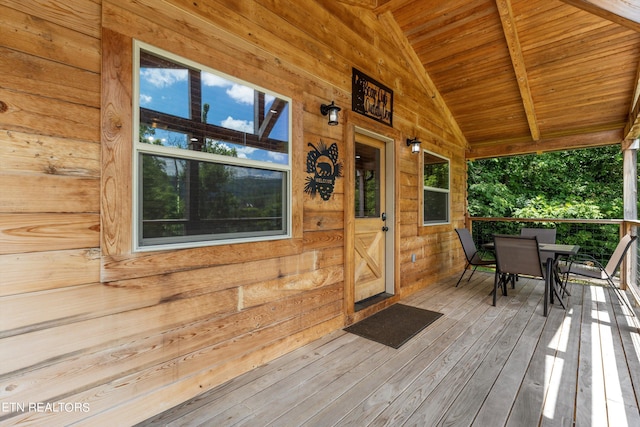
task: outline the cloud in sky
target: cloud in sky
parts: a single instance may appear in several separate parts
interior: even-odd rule
[[[249,105],[253,105],[254,101],[254,90],[246,86],[234,84],[226,90],[227,95],[234,100],[239,103]]]
[[[221,126],[243,132],[249,133],[253,133],[254,129],[254,122],[245,120],[238,119],[234,119],[229,115],[227,118],[221,121]]]
[[[252,158],[251,154],[255,152],[257,149],[253,147],[243,146],[245,147],[236,147],[237,156],[238,158],[247,159]]]
[[[187,81],[187,69],[171,69],[151,68],[146,69],[141,69],[140,74],[141,77],[151,84],[159,88],[163,88],[168,87],[179,81]]]
[[[253,105],[254,101],[254,90],[246,86],[235,83],[214,74],[203,72],[202,75],[202,81],[205,86],[226,88],[226,93],[230,98],[239,103],[249,105]]]
[[[287,154],[283,153],[274,152],[269,151],[267,154],[268,158],[272,160],[274,162],[279,164],[283,164],[287,162]]]
[[[210,87],[226,88],[226,94],[234,101],[241,104],[250,105],[254,105],[254,89],[250,87],[232,82],[220,76],[206,72],[202,72],[201,77],[203,85]],[[174,69],[149,68],[140,70],[140,77],[155,87],[162,88],[167,88],[178,82],[186,81],[188,78],[188,73],[186,69]],[[265,99],[267,106],[275,99],[272,95],[266,94]]]
[[[228,87],[234,84],[233,83],[217,75],[206,72],[202,72],[201,75],[202,82],[205,86],[216,87]]]
[[[152,96],[140,93],[140,104],[143,105],[147,105],[151,103],[153,99]]]

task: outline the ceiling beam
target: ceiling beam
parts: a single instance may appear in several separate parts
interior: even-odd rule
[[[273,102],[263,120],[257,132],[259,140],[264,140],[262,139],[268,138],[272,130],[280,116],[287,104],[285,101],[279,98],[275,98]]]
[[[632,100],[630,101],[631,107],[628,116],[628,120],[624,130],[625,138],[628,141],[640,138],[640,63],[639,63],[636,71],[635,88]]]
[[[540,132],[530,88],[528,78],[521,47],[518,36],[510,0],[496,0],[497,7],[499,12],[505,37],[509,48],[509,52],[519,88],[531,134],[533,140],[536,141],[540,139]]]
[[[622,143],[624,136],[623,131],[619,129],[613,129],[581,134],[570,135],[553,138],[543,139],[535,142],[531,141],[526,141],[494,142],[476,146],[465,153],[468,160],[511,156],[556,151],[577,149],[618,144]]]
[[[629,115],[629,119],[624,131],[625,139],[630,140],[640,138],[640,101],[637,99]]]
[[[640,33],[640,6],[637,2],[625,0],[560,0],[565,3],[626,27]]]

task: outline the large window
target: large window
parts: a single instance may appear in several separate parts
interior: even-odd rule
[[[423,225],[441,224],[449,222],[450,193],[449,160],[426,151],[423,151]]]
[[[140,43],[136,47],[136,105],[134,165],[134,205],[136,244],[137,249],[163,249],[169,247],[189,247],[223,243],[281,238],[290,236],[290,101],[283,96],[265,91],[184,59]]]

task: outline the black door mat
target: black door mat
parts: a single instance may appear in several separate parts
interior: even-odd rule
[[[442,313],[435,312],[415,307],[399,304],[395,304],[367,318],[344,329],[346,331],[380,343],[397,349],[429,325],[442,316]]]

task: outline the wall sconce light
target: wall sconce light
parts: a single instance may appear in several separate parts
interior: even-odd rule
[[[333,100],[330,104],[323,104],[320,106],[320,110],[323,116],[328,116],[328,125],[333,126],[338,125],[338,112],[342,109],[335,105]]]
[[[411,152],[414,153],[418,153],[420,152],[420,148],[421,140],[420,142],[417,138],[409,139],[409,137],[406,141],[407,146],[411,146]]]

